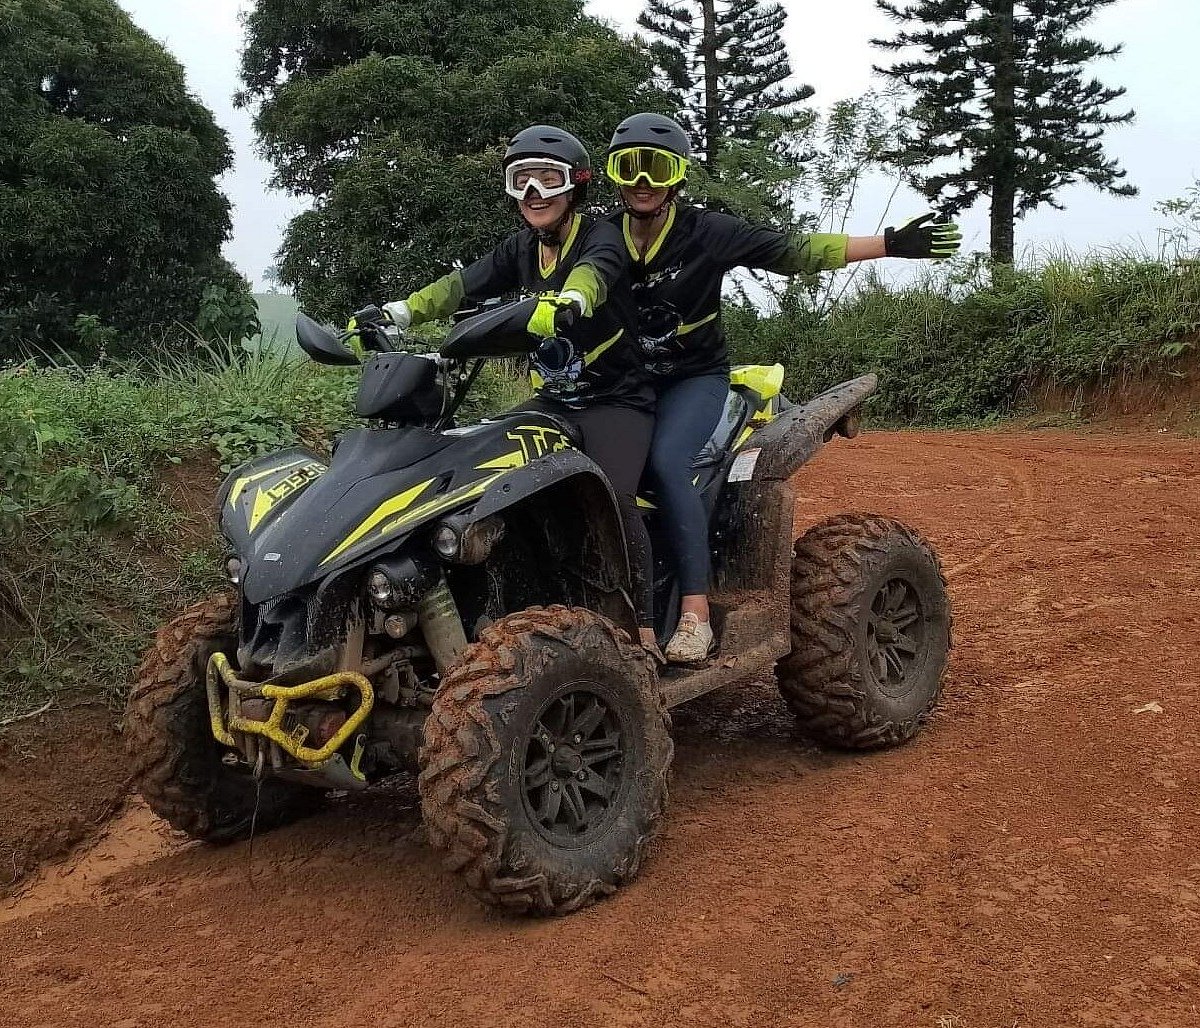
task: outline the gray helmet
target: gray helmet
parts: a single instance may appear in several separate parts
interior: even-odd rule
[[[690,138],[678,122],[664,115],[652,113],[639,113],[627,118],[619,124],[612,137],[608,153],[639,146],[653,147],[673,153],[686,160],[691,157],[692,149]]]
[[[578,138],[564,130],[545,125],[536,125],[522,130],[511,138],[503,159],[504,168],[514,161],[526,158],[544,157],[559,160],[569,165],[571,169],[571,180],[575,187],[571,194],[574,204],[578,206],[586,201],[587,185],[593,177],[591,158],[586,148]]]

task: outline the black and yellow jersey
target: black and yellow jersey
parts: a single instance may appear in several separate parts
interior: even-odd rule
[[[788,275],[844,268],[848,236],[837,234],[789,235],[771,228],[752,225],[738,217],[697,207],[672,204],[662,230],[642,256],[632,238],[629,215],[619,211],[608,220],[621,230],[632,266],[633,295],[639,311],[639,341],[646,367],[661,381],[727,371],[729,362],[721,314],[721,290],[725,273],[740,266]]]
[[[532,363],[533,381],[539,396],[577,408],[605,402],[650,411],[654,405],[654,386],[636,347],[637,317],[629,277],[629,262],[619,229],[603,220],[577,215],[555,261],[548,267],[543,266],[543,251],[534,232],[527,227],[507,237],[488,254],[459,271],[451,273],[406,298],[415,323],[448,316],[469,300],[475,302],[518,292],[529,295],[572,289],[587,298],[587,309],[566,334],[574,348],[575,358],[562,374],[542,376],[536,358]]]

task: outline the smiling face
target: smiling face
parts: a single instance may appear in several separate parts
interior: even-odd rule
[[[624,203],[632,211],[639,214],[650,215],[654,213],[668,201],[669,189],[665,188],[652,188],[643,182],[633,187],[623,186],[619,188]]]
[[[531,193],[529,197],[519,202],[519,209],[524,220],[535,230],[548,230],[564,219],[570,207],[570,194],[565,194],[545,199],[540,198]]]

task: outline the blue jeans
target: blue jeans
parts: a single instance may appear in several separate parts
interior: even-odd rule
[[[720,419],[729,390],[729,378],[727,372],[682,379],[668,384],[659,391],[649,463],[667,540],[676,568],[682,595],[706,594],[709,588],[710,564],[707,516],[700,493],[692,482],[694,475],[691,463],[711,436]]]

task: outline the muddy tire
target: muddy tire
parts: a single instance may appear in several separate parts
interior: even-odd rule
[[[900,744],[914,735],[937,704],[951,640],[951,615],[942,568],[932,548],[915,530],[883,515],[837,515],[813,527],[796,543],[792,571],[791,614],[792,650],[777,665],[778,686],[804,733],[824,742],[856,750]]]
[[[173,827],[196,839],[214,843],[232,841],[249,835],[255,803],[255,787],[251,776],[222,764],[224,749],[212,737],[205,688],[205,671],[209,657],[218,650],[231,653],[237,645],[233,600],[224,594],[194,604],[158,632],[154,645],[143,657],[124,717],[126,748],[132,760],[134,784],[153,811]],[[303,816],[320,803],[322,792],[268,778],[262,784],[256,827],[261,832]]]
[[[420,755],[419,788],[425,822],[432,842],[445,852],[446,868],[461,873],[474,893],[486,903],[535,914],[566,914],[588,905],[632,879],[663,822],[673,744],[650,658],[607,619],[586,610],[554,606],[512,614],[491,625],[445,678],[435,698]]]

